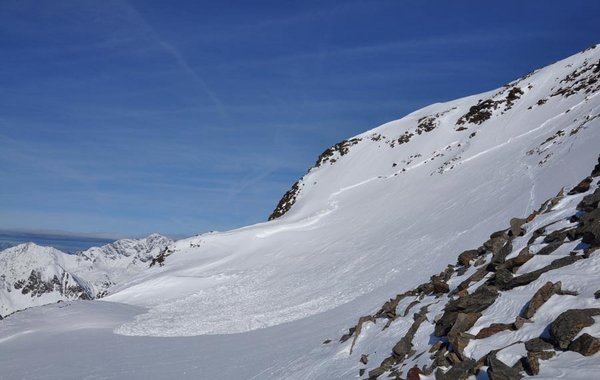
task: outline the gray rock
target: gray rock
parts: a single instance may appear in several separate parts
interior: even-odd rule
[[[497,254],[500,250],[506,243],[509,239],[508,235],[504,231],[500,231],[491,235],[489,240],[483,244],[484,248],[489,251],[493,254]]]
[[[583,216],[581,219],[582,227],[578,228],[578,232],[582,235],[582,242],[583,242],[592,246],[600,246],[600,209],[596,209]]]
[[[589,190],[591,182],[593,181],[593,177],[588,177],[584,179],[570,191],[569,191],[568,195],[572,195],[585,192]]]
[[[548,255],[555,251],[556,250],[561,246],[563,245],[562,239],[561,241],[556,241],[549,244],[545,246],[537,252],[537,255]]]
[[[462,354],[463,351],[470,339],[463,334],[463,333],[470,329],[481,316],[481,313],[459,313],[452,327],[448,333],[448,340],[453,346],[455,351]]]
[[[436,380],[465,380],[475,373],[474,369],[476,364],[475,360],[470,359],[459,363],[452,365],[448,371],[444,373],[440,368],[435,372],[435,376]]]
[[[393,347],[393,352],[396,360],[401,361],[405,359],[405,357],[409,355],[411,351],[413,346],[412,341],[416,333],[420,326],[427,318],[426,316],[427,312],[427,306],[421,308],[419,312],[414,315],[414,321],[404,337],[402,337],[398,343]]]
[[[534,338],[524,343],[527,351],[538,352],[552,349],[553,345],[550,343],[540,338]]]
[[[585,356],[590,356],[596,354],[600,349],[600,339],[592,336],[586,333],[585,333],[570,343],[567,350],[577,352]]]
[[[525,233],[524,229],[520,228],[527,222],[527,219],[521,218],[512,218],[510,221],[510,233],[514,236],[521,236]]]
[[[514,278],[506,285],[506,289],[513,289],[513,288],[529,284],[539,278],[543,273],[566,266],[570,265],[582,259],[582,256],[565,256],[567,257],[562,257],[553,261],[548,265],[544,267],[539,269],[522,275]]]
[[[491,281],[497,288],[502,290],[507,288],[507,286],[511,281],[514,277],[512,272],[509,270],[505,268],[498,268],[494,276],[491,280]]]
[[[565,229],[560,229],[562,230],[557,230],[552,232],[545,237],[543,241],[546,243],[556,243],[554,242],[562,243],[565,239],[567,237],[568,233]]]
[[[591,174],[592,177],[596,177],[600,176],[600,155],[598,158],[598,162],[596,166],[594,168]],[[596,70],[597,70],[600,66],[597,66]]]
[[[544,285],[533,295],[526,308],[521,316],[528,319],[532,317],[538,309],[554,295],[561,290],[561,283],[560,281],[556,283],[548,282]]]
[[[469,250],[462,252],[458,257],[458,263],[465,266],[469,266],[471,261],[475,259],[479,256],[479,254],[478,250]]]
[[[589,212],[595,210],[593,209],[597,209],[600,203],[600,188],[598,188],[591,194],[585,196],[582,200],[577,206],[577,209],[582,211]]]
[[[495,252],[492,258],[491,262],[493,266],[496,266],[505,262],[506,258],[512,251],[512,243],[510,240],[506,240],[505,242],[497,252]]]
[[[488,355],[487,362],[488,368],[487,373],[490,380],[520,380],[523,376],[517,369],[510,367],[498,359],[497,359],[495,354],[490,354],[492,355]]]
[[[591,309],[571,309],[560,314],[550,326],[550,335],[555,345],[563,350],[568,348],[571,342],[583,328],[590,326],[594,324],[593,316],[600,315],[600,308],[593,308]]]
[[[512,324],[498,323],[494,323],[489,326],[481,329],[476,335],[476,339],[483,339],[491,336],[503,331],[510,330],[512,329]]]
[[[449,302],[446,306],[444,314],[436,323],[434,334],[436,336],[443,336],[448,334],[458,317],[459,313],[463,313],[467,314],[472,313],[478,313],[484,310],[488,307],[495,301],[499,294],[497,288],[487,285],[483,285],[474,292],[465,296]]]

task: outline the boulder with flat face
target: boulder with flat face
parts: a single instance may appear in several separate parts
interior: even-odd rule
[[[595,247],[600,246],[600,209],[595,209],[582,217],[581,220],[582,226],[578,232],[582,234],[582,241],[585,243]]]
[[[510,221],[510,232],[512,236],[521,236],[525,233],[524,229],[522,229],[523,224],[527,223],[527,219],[523,218],[512,218]]]
[[[591,194],[585,196],[582,200],[577,206],[579,210],[588,212],[592,211],[598,207],[600,203],[600,188],[598,188]]]
[[[548,282],[539,289],[533,296],[527,306],[522,316],[527,319],[531,318],[540,307],[546,302],[555,294],[561,290],[561,283],[560,281],[556,283]]]
[[[586,333],[584,333],[579,337],[571,342],[572,343],[568,346],[568,350],[580,353],[582,355],[586,356],[590,356],[596,354],[600,349],[600,339],[592,336]]]
[[[583,328],[593,325],[595,321],[592,317],[600,315],[600,308],[593,308],[591,309],[571,309],[560,314],[550,326],[550,335],[555,345],[563,350],[568,348],[572,341]]]
[[[520,380],[523,376],[517,369],[510,367],[498,359],[495,354],[489,354],[487,360],[488,369],[487,372],[488,378],[491,380]]]

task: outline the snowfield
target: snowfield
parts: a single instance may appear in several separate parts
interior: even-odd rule
[[[385,301],[426,282],[455,262],[461,252],[481,246],[493,232],[509,228],[511,218],[526,218],[562,189],[573,187],[592,172],[600,152],[600,79],[600,48],[596,47],[545,67],[493,91],[445,103],[433,105],[359,135],[329,149],[283,199],[271,221],[230,231],[210,233],[170,243],[161,264],[122,276],[101,301],[71,301],[20,311],[0,322],[0,379],[71,378],[339,379],[364,378],[392,352],[392,348],[413,326],[413,314],[425,305],[424,320],[412,340],[414,352],[428,351],[436,318],[453,295],[404,298],[396,310],[407,310],[407,317],[394,319],[385,330],[380,320],[363,324],[362,331],[343,343],[337,341],[362,316],[374,314]],[[533,321],[514,331],[503,331],[486,338],[469,340],[463,354],[476,360],[496,349],[498,359],[510,367],[527,353],[524,343],[505,346],[538,337],[559,314],[569,308],[599,308],[600,302],[593,295],[600,287],[598,256],[592,255],[568,266],[547,272],[534,281],[500,295],[467,332],[474,336],[490,324],[511,322],[537,290],[548,281],[562,281],[562,288],[578,292],[578,296],[552,296],[537,312]],[[583,256],[582,242],[565,243],[549,255],[535,256],[547,243],[527,244],[535,229],[556,222],[546,233],[578,224],[564,219],[573,215],[580,200],[599,186],[596,179],[588,191],[562,198],[548,213],[542,213],[525,225],[526,235],[514,238],[507,259],[512,259],[526,246],[535,257],[520,266],[515,275],[534,271],[574,252]],[[592,378],[600,369],[600,359],[565,351],[541,363],[540,378]],[[478,269],[473,264],[462,276],[447,279],[451,291]],[[430,366],[429,354],[410,358],[406,368]],[[469,294],[495,275],[490,272],[467,289]],[[599,337],[600,324],[583,331]],[[358,361],[367,353],[369,365]]]

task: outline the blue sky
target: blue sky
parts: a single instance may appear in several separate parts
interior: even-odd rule
[[[185,235],[232,228],[265,220],[283,193],[313,164],[318,154],[330,145],[426,105],[492,89],[533,70],[600,42],[600,1],[508,1],[484,3],[480,1],[188,1],[0,1],[0,229],[52,230],[134,236],[155,232]]]

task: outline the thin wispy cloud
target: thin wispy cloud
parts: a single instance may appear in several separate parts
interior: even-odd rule
[[[186,73],[192,80],[208,97],[214,105],[223,119],[227,121],[227,114],[222,102],[216,94],[207,83],[205,79],[201,76],[197,70],[192,67],[182,53],[173,45],[164,40],[156,30],[132,4],[123,0],[123,5],[126,10],[125,14],[130,15],[133,23],[142,27],[144,34],[150,36],[152,40],[164,50],[171,57],[184,73]]]

